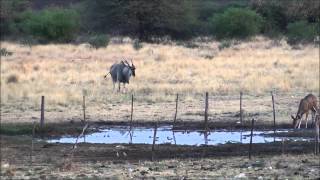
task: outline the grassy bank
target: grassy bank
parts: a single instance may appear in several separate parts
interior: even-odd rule
[[[55,124],[53,123],[44,125],[44,127],[40,128],[40,127],[37,123],[34,127],[34,125],[30,123],[7,123],[3,124],[3,122],[0,127],[0,134],[3,135],[32,135],[34,130],[36,136],[42,135],[43,136],[67,135],[74,134],[79,134],[82,132],[82,128],[83,124],[69,124],[71,123],[65,124]]]

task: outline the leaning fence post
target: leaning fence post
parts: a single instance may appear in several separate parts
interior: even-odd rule
[[[207,132],[208,128],[208,105],[209,107],[208,98],[208,92],[206,92],[205,97],[205,129]]]
[[[254,118],[252,119],[251,128],[250,142],[249,149],[249,159],[251,159],[252,144],[253,131],[254,125]]]
[[[275,140],[276,126],[275,112],[274,97],[273,93],[271,90],[272,100],[273,114],[273,123],[274,137],[274,142]]]
[[[178,102],[178,94],[177,92],[176,99],[176,103],[175,114],[174,118],[173,129],[175,127],[176,123],[177,116]]]
[[[41,98],[41,113],[40,124],[40,128],[43,128],[44,124],[44,104],[45,98],[43,95]]]
[[[243,122],[243,117],[242,104],[242,97],[243,93],[241,91],[240,94],[240,123],[242,126]]]
[[[154,161],[154,153],[155,145],[157,130],[157,123],[155,123],[154,132],[153,140],[152,149],[152,161]]]

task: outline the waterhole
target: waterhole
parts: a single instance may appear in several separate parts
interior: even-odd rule
[[[241,143],[245,144],[250,143],[250,131],[244,130],[246,131],[237,130],[239,131],[216,130],[212,130],[207,132],[201,131],[173,131],[171,126],[162,126],[157,128],[156,139],[156,144],[165,144],[188,145],[216,145],[230,143]],[[128,143],[139,144],[152,144],[153,142],[154,128],[146,127],[132,127],[131,132],[129,127],[125,126],[113,126],[109,127],[100,129],[96,132],[79,137],[78,142],[110,144],[119,143],[130,144]],[[282,137],[272,137],[273,131],[254,131],[253,136],[252,143],[267,143],[275,141],[282,141]],[[72,136],[62,136],[62,137],[46,140],[50,143],[75,143],[77,138],[78,137]],[[286,140],[301,141],[307,141],[311,140],[310,138],[290,137],[286,137]],[[277,130],[277,132],[287,132],[290,130]]]

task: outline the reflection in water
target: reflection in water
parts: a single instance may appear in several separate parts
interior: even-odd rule
[[[162,126],[157,129],[157,133],[156,144],[166,144],[189,145],[215,145],[229,143],[242,143],[246,144],[250,142],[250,131],[227,131],[223,130],[217,131],[172,131],[172,126]],[[102,143],[106,144],[119,143],[147,144],[152,144],[153,138],[154,128],[132,127],[131,131],[130,128],[121,126],[113,126],[108,128],[107,128],[91,134],[86,134],[85,140],[84,137],[79,138],[79,142],[96,143]],[[274,137],[268,137],[264,134],[273,134],[273,131],[255,131],[253,135],[253,143],[260,143],[273,142]],[[66,136],[58,139],[51,139],[47,142],[74,143],[75,141],[75,137]],[[276,137],[275,140],[277,141],[281,141],[281,138]],[[301,137],[300,140],[304,140]]]

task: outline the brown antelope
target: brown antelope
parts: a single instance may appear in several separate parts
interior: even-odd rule
[[[295,118],[292,114],[291,116],[293,120],[293,124],[294,128],[300,128],[301,123],[302,119],[302,117],[305,113],[306,117],[306,127],[307,129],[308,118],[308,114],[311,109],[312,113],[312,123],[315,116],[317,107],[317,97],[312,94],[308,94],[307,96],[300,100],[299,108],[297,112],[296,116]]]

